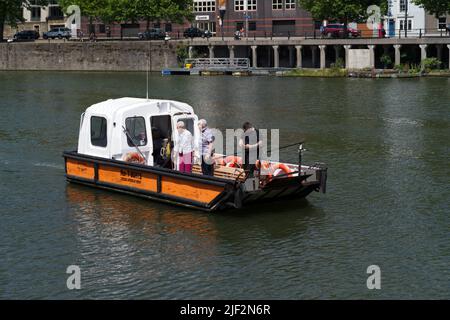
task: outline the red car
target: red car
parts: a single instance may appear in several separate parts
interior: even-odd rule
[[[321,27],[321,32],[323,37],[338,37],[343,38],[344,36],[344,24],[327,24],[329,25]],[[361,36],[361,32],[355,29],[351,28],[347,26],[347,31],[348,37],[359,37]]]

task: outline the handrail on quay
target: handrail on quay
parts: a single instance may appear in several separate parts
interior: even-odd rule
[[[197,58],[195,59],[186,59],[184,64],[191,64],[192,68],[203,69],[250,69],[250,59],[246,58]]]

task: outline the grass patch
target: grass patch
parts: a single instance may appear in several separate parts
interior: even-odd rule
[[[347,77],[349,72],[345,69],[339,68],[330,68],[328,69],[297,69],[290,71],[287,72],[283,74],[284,76],[299,77]]]

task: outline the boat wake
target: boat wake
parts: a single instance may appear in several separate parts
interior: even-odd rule
[[[38,162],[40,163],[33,163],[33,166],[40,167],[45,167],[57,169],[64,170],[64,165],[60,164],[50,163],[42,162]]]

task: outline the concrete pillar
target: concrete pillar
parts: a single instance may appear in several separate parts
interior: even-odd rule
[[[341,45],[340,47],[340,45],[336,45],[334,46],[335,54],[335,62],[336,64],[338,60],[340,56]]]
[[[401,45],[397,44],[398,45],[393,45],[395,50],[395,65],[400,65],[401,63],[401,53],[400,48],[401,50]]]
[[[193,57],[193,46],[189,46],[188,51],[188,55],[189,59],[192,59]]]
[[[449,71],[450,69],[450,44],[448,44],[447,47],[449,50]]]
[[[321,45],[319,46],[320,52],[320,69],[325,69],[326,67],[326,45]]]
[[[293,46],[289,46],[288,48],[289,52],[289,68],[293,68],[294,66],[294,48]]]
[[[317,47],[315,46],[311,46],[312,58],[312,65],[314,69],[316,66],[316,55]]]
[[[234,59],[235,57],[234,47],[235,46],[231,45],[229,47],[228,45],[229,53],[229,57],[230,59]]]
[[[424,44],[420,45],[419,46],[421,50],[421,61],[425,60],[427,57],[427,52],[426,50],[428,45]]]
[[[442,44],[438,44],[437,46],[436,44],[437,55],[437,59],[442,62],[442,52],[443,46]]]
[[[297,65],[296,63],[297,68],[302,68],[303,64],[302,57],[302,46],[300,45],[296,46],[295,45],[296,51]]]
[[[257,68],[257,46],[255,45],[253,46],[251,46],[252,52],[252,66],[253,68]]]
[[[213,59],[214,57],[215,59],[214,47],[215,46],[211,45],[209,47],[209,58]]]
[[[369,54],[370,58],[370,64],[371,68],[375,68],[375,45],[368,45],[370,56]]]
[[[348,68],[349,62],[349,50],[351,49],[351,45],[344,45],[345,53],[345,68]]]
[[[274,55],[274,68],[279,68],[279,46],[277,45],[273,46],[271,47],[273,47]]]

